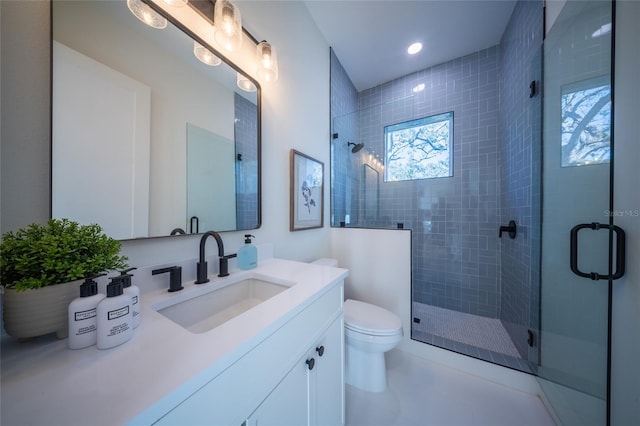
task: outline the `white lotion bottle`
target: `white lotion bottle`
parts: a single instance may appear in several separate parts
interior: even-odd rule
[[[132,300],[132,311],[133,327],[134,329],[138,327],[141,321],[140,308],[140,291],[138,286],[132,284],[132,279],[133,275],[128,273],[138,268],[133,267],[122,271],[120,276],[123,280],[123,284],[124,294],[130,296]]]
[[[124,294],[122,276],[112,277],[110,282],[107,286],[107,297],[100,302],[97,307],[98,330],[97,337],[97,349],[108,349],[119,345],[131,339],[133,335],[133,331],[131,301],[131,297]]]
[[[76,298],[69,304],[68,311],[68,347],[71,349],[80,349],[95,345],[97,342],[97,306],[106,296],[99,293],[97,283],[94,279],[105,274],[101,274],[96,276],[86,278],[84,283],[80,285],[80,297]]]

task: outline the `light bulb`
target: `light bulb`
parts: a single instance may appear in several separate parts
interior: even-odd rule
[[[278,70],[277,55],[275,47],[270,42],[262,41],[257,45],[256,49],[257,73],[258,78],[267,82],[276,81],[278,78]]]
[[[241,48],[243,36],[242,31],[241,15],[239,9],[227,0],[218,0],[215,2],[214,17],[214,38],[216,42],[222,46],[222,48],[228,51],[233,51]]]

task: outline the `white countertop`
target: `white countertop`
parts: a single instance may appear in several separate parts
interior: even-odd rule
[[[141,312],[142,320],[130,341],[109,350],[98,350],[95,346],[79,350],[68,350],[67,339],[42,338],[20,343],[6,335],[2,337],[1,422],[2,426],[23,425],[112,425],[128,423],[135,418],[135,423],[147,423],[159,417],[218,374],[322,295],[344,280],[348,270],[279,259],[269,259],[250,271],[231,271],[230,277],[220,278],[210,275],[211,283],[196,285],[191,282],[184,284],[185,290],[170,294],[164,289],[141,294]],[[230,280],[236,281],[245,278],[265,278],[297,284],[252,309],[205,333],[193,334],[153,310],[172,298],[187,298],[190,294],[203,293],[222,286]]]

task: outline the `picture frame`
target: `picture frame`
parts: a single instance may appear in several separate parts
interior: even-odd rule
[[[324,164],[313,158],[296,150],[291,149],[290,154],[290,231],[295,231],[320,228],[324,225],[323,218],[324,208],[323,204],[324,198]]]

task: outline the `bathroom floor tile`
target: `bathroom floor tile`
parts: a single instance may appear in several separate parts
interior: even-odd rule
[[[556,424],[538,397],[502,386],[474,376],[445,367],[400,351],[395,350],[387,353],[388,389],[381,393],[371,393],[362,391],[349,385],[346,386],[346,425],[351,426],[389,426],[458,425],[471,426],[482,425],[499,426],[504,425],[544,426]]]

